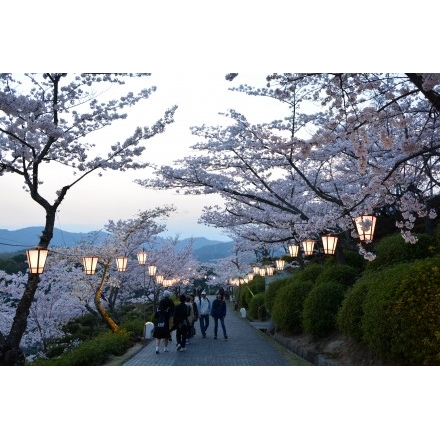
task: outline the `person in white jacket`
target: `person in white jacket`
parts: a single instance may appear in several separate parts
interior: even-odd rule
[[[207,298],[205,290],[201,292],[201,298],[197,300],[197,305],[199,313],[200,330],[203,338],[206,338],[206,331],[209,326],[209,318],[211,310],[211,304],[209,298]]]

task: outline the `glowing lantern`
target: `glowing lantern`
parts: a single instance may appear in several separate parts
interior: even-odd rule
[[[48,250],[37,247],[36,249],[28,250],[26,251],[29,268],[31,274],[39,274],[43,273],[44,268],[48,252]]]
[[[289,251],[290,255],[292,258],[296,258],[298,254],[299,249],[299,245],[295,244],[289,244]]]
[[[372,215],[363,215],[355,218],[355,222],[357,229],[357,231],[361,241],[371,242],[373,240],[374,232],[376,221],[376,217]]]
[[[338,237],[329,235],[325,235],[327,236],[322,236],[322,239],[324,251],[325,254],[329,254],[333,255],[335,252],[336,247],[338,239]]]
[[[309,256],[313,254],[314,244],[315,246],[315,241],[313,240],[306,240],[302,242],[304,253],[307,256]]]
[[[96,267],[98,261],[98,257],[88,256],[90,257],[83,257],[83,263],[86,275],[92,275],[95,273]]]

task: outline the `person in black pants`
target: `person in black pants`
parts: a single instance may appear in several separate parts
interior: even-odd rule
[[[186,351],[186,338],[188,330],[189,325],[188,316],[188,308],[186,304],[186,295],[182,294],[179,297],[179,304],[175,307],[174,311],[173,320],[173,329],[176,328],[177,351]]]
[[[219,290],[217,293],[217,298],[213,301],[211,309],[211,315],[214,320],[214,339],[217,339],[218,323],[219,319],[221,324],[223,332],[224,339],[228,339],[224,319],[226,315],[226,304],[222,294]]]

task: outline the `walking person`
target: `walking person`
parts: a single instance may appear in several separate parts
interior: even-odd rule
[[[160,350],[160,345],[163,338],[164,344],[163,352],[168,352],[168,345],[170,333],[169,321],[170,317],[170,310],[165,300],[163,298],[159,304],[157,309],[154,315],[154,324],[153,335],[156,339],[156,354],[159,354]]]
[[[221,324],[223,332],[224,337],[225,341],[228,338],[224,321],[226,314],[226,304],[223,295],[218,290],[216,299],[213,301],[211,309],[211,315],[214,320],[214,339],[217,339],[218,323],[219,319]]]
[[[179,297],[179,305],[175,306],[173,318],[173,330],[175,327],[176,331],[177,351],[186,351],[186,338],[188,330],[189,324],[188,318],[189,310],[186,304],[186,295],[182,293]]]
[[[206,338],[206,332],[209,326],[209,318],[211,311],[211,303],[209,299],[206,295],[206,292],[203,290],[201,293],[201,298],[198,300],[197,305],[199,313],[200,330],[203,338]]]
[[[169,310],[169,317],[170,315],[169,322],[169,328],[171,329],[173,326],[173,317],[175,305],[173,300],[171,298],[171,293],[168,289],[163,292],[163,300]],[[169,342],[172,342],[172,337],[171,332],[170,330],[169,337]]]
[[[186,295],[186,304],[188,308],[188,317],[189,325],[187,330],[186,343],[188,345],[191,343],[190,340],[193,337],[192,330],[194,322],[194,310],[191,301],[191,297],[190,295]]]
[[[190,296],[190,303],[192,307],[193,311],[193,320],[191,326],[191,330],[190,335],[191,333],[191,338],[195,336],[196,332],[195,328],[195,324],[198,320],[199,318],[199,314],[198,307],[195,301],[195,296],[196,295],[192,294]]]

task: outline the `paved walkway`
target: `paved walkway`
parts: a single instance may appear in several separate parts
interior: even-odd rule
[[[196,334],[192,339],[185,352],[176,351],[175,334],[173,334],[173,342],[169,343],[169,352],[155,354],[155,340],[151,340],[128,360],[124,362],[121,366],[280,366],[311,365],[311,364],[292,353],[263,332],[253,327],[246,318],[242,318],[240,312],[234,311],[232,303],[227,303],[228,309],[225,324],[229,338],[224,340],[220,322],[219,324],[218,339],[214,340],[214,322],[211,317],[206,339],[202,338],[198,320],[196,324]],[[216,298],[210,296],[211,302]]]

